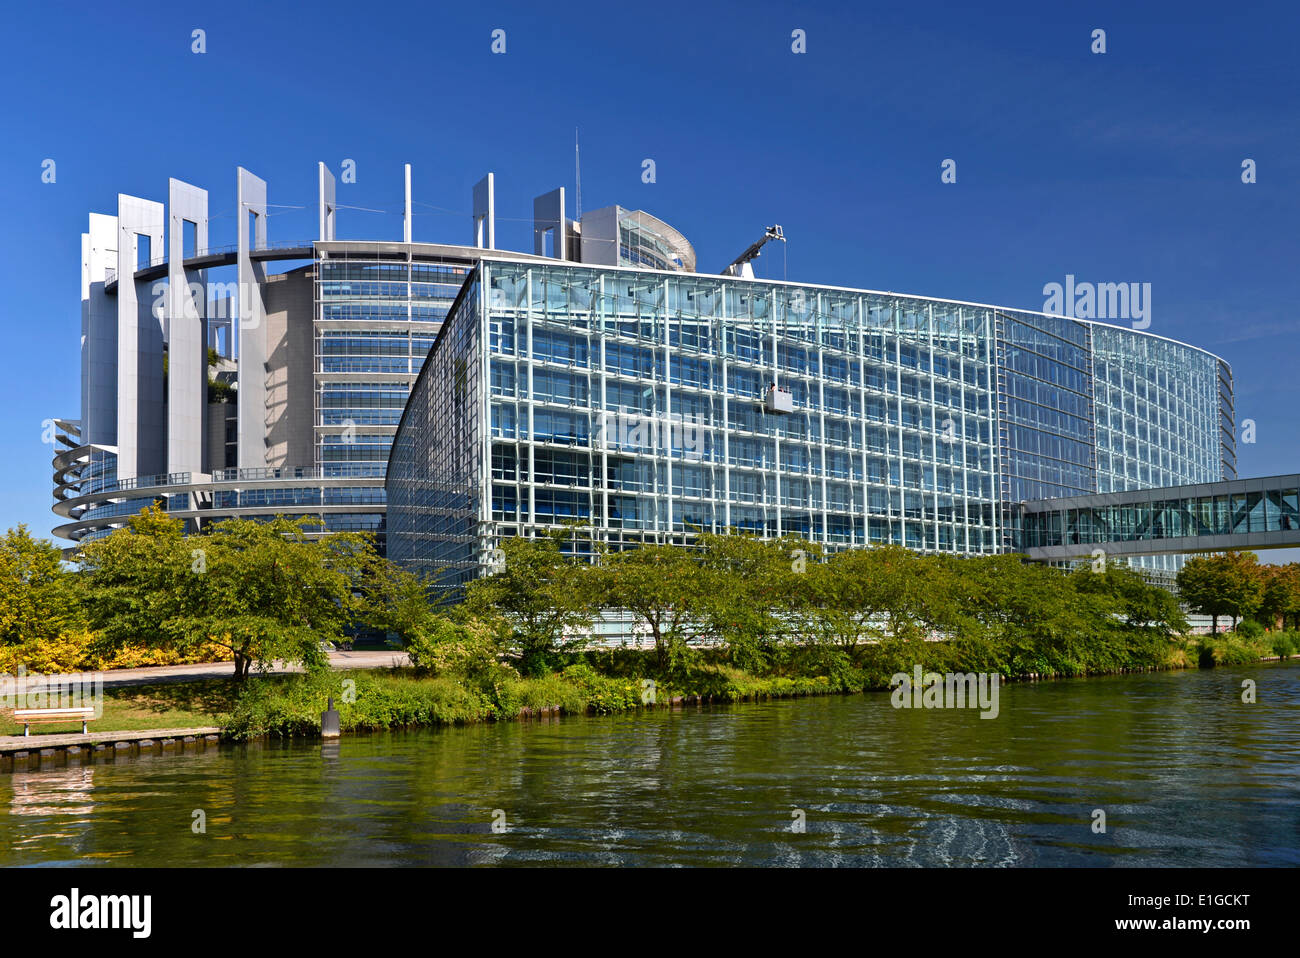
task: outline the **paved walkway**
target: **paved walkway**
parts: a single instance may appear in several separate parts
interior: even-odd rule
[[[162,683],[182,682],[231,677],[233,673],[233,662],[220,662],[180,665],[147,667],[111,670],[103,673],[105,689]],[[330,665],[335,669],[371,669],[410,665],[406,652],[398,650],[377,651],[337,651],[328,653]],[[276,661],[271,669],[272,673],[301,672],[301,667]],[[23,688],[27,692],[39,691],[42,686],[29,681]],[[0,691],[9,686],[10,678],[0,683]]]

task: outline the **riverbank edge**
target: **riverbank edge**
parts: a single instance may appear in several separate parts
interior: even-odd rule
[[[508,710],[488,709],[481,714],[461,715],[446,719],[403,721],[340,722],[341,734],[391,730],[464,726],[492,722],[550,718],[564,716],[598,716],[661,708],[673,709],[758,702],[819,696],[891,693],[892,686],[885,684],[866,685],[861,688],[843,688],[824,675],[792,678],[748,676],[750,683],[761,687],[724,694],[660,694],[652,701],[641,701],[633,684],[624,686],[633,696],[602,696],[599,692],[581,708],[570,708],[558,703],[526,706]],[[1140,673],[1257,665],[1288,660],[1297,656],[1274,655],[1257,656],[1247,661],[1222,662],[1210,667],[1195,660],[1158,665],[1091,671],[1081,674],[1051,673],[1031,673],[1015,676],[1001,675],[1001,683],[1055,681],[1088,678],[1101,678]],[[318,713],[291,721],[284,718],[266,727],[237,729],[230,722],[223,728],[222,741],[238,742],[262,739],[311,739],[320,737],[320,717]],[[607,678],[608,683],[624,683],[627,678]],[[403,676],[407,681],[430,681],[409,675]],[[965,670],[960,674],[969,674],[975,670]]]
[[[58,764],[70,763],[74,757],[86,761],[101,755],[108,758],[147,753],[178,755],[209,744],[245,744],[254,741],[323,739],[318,725],[313,729],[298,727],[292,730],[268,729],[260,734],[232,735],[230,724],[189,729],[109,730],[82,735],[60,734],[27,736],[23,742],[0,742],[0,773],[26,771],[50,758]],[[697,694],[668,696],[662,701],[626,703],[607,701],[588,705],[585,710],[570,710],[561,705],[525,706],[510,714],[493,711],[481,717],[468,716],[448,721],[423,721],[382,724],[358,724],[341,730],[343,735],[372,734],[376,732],[475,725],[506,721],[551,720],[564,716],[594,716],[624,714],[632,711],[742,704],[809,697],[865,695],[892,691],[889,686],[868,686],[858,691],[832,687],[824,675],[804,680],[809,685],[786,691],[772,690],[725,696]],[[1001,677],[1002,684],[1017,682],[1062,681],[1164,671],[1178,671],[1208,668],[1197,664],[1170,664],[1091,672],[1083,675],[1037,674]],[[1252,665],[1286,661],[1296,656],[1260,656]],[[331,673],[342,679],[350,670]],[[421,681],[408,675],[407,680]]]

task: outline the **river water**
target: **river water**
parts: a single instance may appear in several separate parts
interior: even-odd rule
[[[1004,685],[996,719],[980,719],[978,710],[894,709],[885,693],[348,736],[333,745],[305,742],[209,747],[199,752],[97,759],[0,776],[0,865],[104,863],[169,866],[282,865],[880,865],[1159,866],[1300,865],[1300,663]],[[1245,679],[1256,682],[1257,703],[1241,702]]]

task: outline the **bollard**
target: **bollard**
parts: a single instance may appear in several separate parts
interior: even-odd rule
[[[334,709],[332,697],[328,697],[327,710],[321,714],[321,733],[323,738],[336,738],[340,736],[340,713]]]

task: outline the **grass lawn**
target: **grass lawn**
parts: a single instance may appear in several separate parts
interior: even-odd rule
[[[109,689],[104,690],[103,716],[88,723],[88,732],[125,731],[222,725],[234,699],[233,683],[228,680],[208,680],[199,682],[166,684]],[[43,734],[81,733],[80,721],[66,723],[33,724],[30,730],[31,737],[36,738]],[[10,712],[0,712],[0,735],[22,735],[22,725],[13,721]]]

